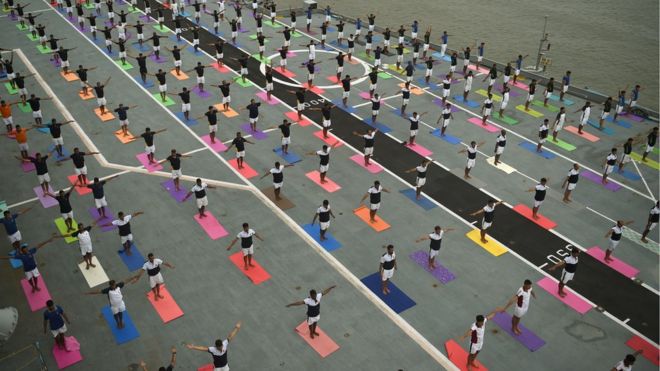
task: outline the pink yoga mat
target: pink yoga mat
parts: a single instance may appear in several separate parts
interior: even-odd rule
[[[323,358],[324,358],[331,354],[339,349],[339,346],[318,326],[316,327],[316,331],[319,335],[312,339],[309,334],[309,329],[306,321],[304,321],[299,325],[297,326],[295,330],[306,342],[309,345]]]
[[[587,253],[602,263],[607,265],[618,272],[629,278],[635,277],[639,272],[639,270],[629,265],[615,257],[611,256],[614,261],[607,263],[604,259],[605,255],[605,251],[598,247],[599,246],[595,246],[587,250]]]
[[[25,162],[21,161],[20,164],[21,167],[24,172],[30,172],[35,170],[35,165],[31,162]]]
[[[210,211],[205,211],[206,217],[200,219],[199,214],[195,214],[194,218],[204,230],[210,238],[214,240],[227,236],[228,232],[224,228],[213,215]]]
[[[486,122],[486,125],[482,125],[482,121],[480,118],[474,117],[469,119],[468,120],[468,121],[476,126],[480,127],[490,133],[494,133],[499,131],[500,129],[497,127]]]
[[[65,337],[65,349],[61,349],[55,344],[52,351],[58,367],[58,369],[63,369],[77,363],[82,361],[83,358],[80,352],[80,346],[76,338],[72,336],[68,336],[70,337]]]
[[[545,290],[550,294],[579,313],[584,314],[593,308],[592,305],[582,299],[572,292],[572,290],[567,287],[564,287],[564,292],[566,292],[567,296],[563,298],[558,295],[558,282],[551,278],[545,277],[537,282],[537,285]]]
[[[93,192],[92,191],[92,190],[86,187],[86,183],[81,185],[77,185],[75,188],[76,192],[80,195],[85,195]],[[67,177],[67,178],[72,186],[73,185],[77,182],[78,178],[76,174]]]
[[[415,143],[414,145],[406,144],[406,147],[409,148],[420,155],[425,157],[429,156],[433,154],[433,152],[420,145]]]
[[[362,98],[368,100],[372,99],[371,98],[371,97],[368,92],[360,92],[358,95]]]
[[[53,198],[49,196],[44,196],[41,186],[37,186],[33,188],[33,189],[43,207],[48,208],[59,205],[58,204],[58,202]],[[52,189],[49,184],[48,192],[53,194],[55,194],[54,193],[53,189]]]
[[[219,66],[216,61],[215,63],[214,63],[210,66],[219,72],[222,73],[228,73],[229,71],[229,69],[223,65],[224,66]]]
[[[216,152],[223,152],[227,149],[226,145],[223,144],[220,139],[216,137],[215,139],[215,143],[211,143],[211,139],[209,134],[205,135],[200,138],[207,144]]]
[[[319,172],[315,170],[306,174],[307,177],[325,190],[330,193],[338,191],[341,187],[331,180],[326,176],[325,181],[326,179],[326,183],[321,183],[320,180],[320,174]]]
[[[281,74],[286,77],[291,78],[296,76],[296,74],[289,70],[284,71],[280,68],[275,68],[274,71]]]
[[[304,127],[308,126],[312,124],[312,122],[304,118],[300,119],[298,117],[297,112],[289,111],[284,114],[289,120],[296,123],[302,127]]]
[[[153,164],[149,164],[148,158],[146,153],[140,153],[136,155],[136,157],[143,166],[150,172],[158,171],[163,169],[162,165],[158,164],[159,163]]]
[[[266,103],[270,105],[276,105],[280,103],[281,103],[280,100],[273,95],[272,94],[270,100],[268,100],[267,93],[265,92],[260,92],[255,95],[258,97]]]
[[[364,165],[364,156],[359,154],[350,157],[350,159],[364,169],[368,171],[373,174],[379,173],[379,172],[383,171],[383,168],[379,165],[370,160],[370,163],[368,167]]]
[[[325,92],[326,91],[322,89],[315,85],[314,84],[311,88],[307,83],[304,83],[302,86],[308,90],[318,95],[324,94]]]
[[[574,126],[567,126],[563,128],[565,129],[565,130],[581,137],[591,142],[596,142],[600,140],[600,138],[594,135],[587,132],[583,129],[582,134],[578,134],[578,128]]]
[[[249,179],[258,175],[258,173],[253,169],[244,161],[243,164],[243,168],[241,169],[238,168],[237,161],[236,159],[232,159],[228,161],[233,168],[235,169],[242,175],[246,178]]]
[[[46,302],[52,298],[43,279],[43,276],[38,276],[38,286],[41,290],[34,293],[31,292],[31,287],[27,280],[28,279],[22,279],[20,283],[25,295],[31,310],[34,312],[46,307]]]
[[[511,85],[517,88],[527,91],[529,91],[529,86],[525,84],[518,81],[515,83],[514,84],[512,80],[511,83]]]
[[[330,146],[335,145],[335,148],[342,146],[343,144],[339,139],[330,133],[328,133],[328,138],[324,138],[322,130],[320,130],[315,132],[312,134]],[[336,145],[335,144],[336,142],[340,142]]]

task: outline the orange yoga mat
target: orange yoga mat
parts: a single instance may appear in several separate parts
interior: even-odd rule
[[[95,108],[94,111],[97,116],[101,121],[106,122],[104,121],[109,121],[114,119],[114,115],[110,112],[107,109],[103,115],[101,115],[100,110],[100,108]]]
[[[462,371],[467,370],[467,360],[468,354],[457,342],[452,339],[445,342],[445,347],[447,355],[451,362]],[[472,368],[480,371],[489,371],[478,359],[474,361],[478,368]]]
[[[321,330],[319,326],[316,327],[316,332],[320,335],[317,335],[312,339],[309,334],[308,322],[304,321],[296,327],[295,331],[323,358],[324,358],[336,351],[340,348],[325,332]]]
[[[177,318],[181,317],[184,313],[172,297],[165,285],[160,285],[160,295],[165,298],[154,300],[154,295],[151,289],[147,295],[149,302],[153,305],[158,314],[165,324]]]
[[[232,167],[238,171],[242,175],[246,178],[249,179],[258,175],[259,174],[244,161],[243,164],[243,168],[241,169],[238,168],[237,161],[236,159],[232,159],[228,161]]]
[[[79,78],[77,74],[73,72],[69,71],[70,72],[66,74],[62,71],[61,70],[60,74],[66,81],[70,82],[74,81],[79,80]]]
[[[225,112],[223,105],[224,104],[219,103],[217,104],[215,104],[214,107],[220,112],[228,118],[230,118],[235,117],[239,115],[235,110],[230,107]]]
[[[248,266],[248,270],[244,269],[245,265],[243,258],[243,254],[242,251],[239,251],[229,256],[230,261],[240,269],[242,273],[246,276],[251,280],[253,284],[257,285],[261,283],[270,279],[271,275],[261,267],[261,266],[253,257],[252,260],[253,267]]]
[[[89,91],[88,90],[87,94],[83,94],[83,92],[81,91],[78,92],[79,97],[83,100],[88,100],[94,98],[94,95]]]
[[[390,225],[379,217],[377,214],[375,217],[375,222],[371,222],[369,214],[369,208],[363,205],[358,208],[354,210],[354,214],[359,218],[366,223],[371,227],[378,232],[381,232],[390,228]]]
[[[177,75],[175,70],[173,68],[170,72],[175,78],[181,81],[184,80],[186,80],[190,77],[182,71]]]
[[[119,141],[124,144],[129,143],[135,140],[135,139],[130,131],[128,131],[128,135],[126,136],[124,136],[122,130],[118,130],[114,132],[114,134]]]

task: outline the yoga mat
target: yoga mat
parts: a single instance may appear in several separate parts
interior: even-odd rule
[[[372,123],[371,118],[363,120],[364,123],[373,128],[376,129],[385,134],[391,132],[392,130],[391,128],[379,122]]]
[[[497,312],[493,318],[492,321],[498,325],[501,329],[523,345],[532,352],[536,351],[545,345],[545,341],[540,338],[530,330],[521,324],[519,322],[518,327],[522,333],[519,335],[514,333],[511,329],[511,324],[512,316],[505,312]]]
[[[351,155],[350,160],[351,160],[357,164],[362,168],[365,169],[371,173],[374,174],[380,173],[383,169],[382,167],[371,160],[370,161],[369,166],[365,166],[364,161],[363,155],[357,154],[352,156]]]
[[[55,149],[55,146],[52,144],[50,144],[47,150],[49,154],[50,153],[52,152],[52,156],[58,161],[62,160],[69,159],[70,153],[65,147],[62,147],[62,156],[59,155]]]
[[[341,187],[326,176],[325,183],[320,183],[320,175],[319,171],[315,170],[306,174],[306,177],[313,181],[315,183],[328,192],[332,193],[338,191]]]
[[[209,210],[205,211],[206,217],[200,218],[198,213],[193,216],[194,218],[211,239],[214,240],[224,237],[228,235],[228,233],[222,225],[218,221]]]
[[[507,174],[509,174],[513,173],[517,171],[516,169],[500,161],[498,165],[494,165],[494,156],[492,157],[488,157],[486,160],[487,163],[503,171]]]
[[[310,336],[307,321],[304,321],[294,329],[304,340],[311,347],[323,358],[324,358],[336,351],[340,348],[317,324],[315,331],[320,335],[316,335],[313,339]]]
[[[400,313],[416,305],[416,303],[395,285],[391,279],[388,284],[389,294],[384,295],[381,289],[382,278],[380,273],[376,272],[361,279],[361,282],[368,288],[393,310],[397,313]]]
[[[167,289],[167,288],[164,284],[160,286],[160,295],[164,297],[154,301],[155,297],[153,291],[150,290],[147,294],[147,298],[154,308],[160,317],[163,323],[167,323],[177,318],[181,317],[184,313],[175,301]]]
[[[572,290],[568,287],[564,287],[564,292],[568,295],[563,298],[558,295],[558,281],[555,280],[549,277],[545,277],[537,282],[537,285],[541,287],[545,290],[550,294],[579,313],[584,314],[593,308],[592,306],[581,298],[574,294]]]
[[[130,272],[137,271],[135,270],[141,269],[145,261],[144,257],[141,254],[134,242],[131,242],[131,246],[130,250],[132,255],[127,255],[124,251],[122,245],[122,250],[117,251],[122,261],[127,267]]]
[[[31,106],[28,104],[17,103],[16,105],[22,112],[27,113],[31,113],[32,111]]]
[[[388,73],[383,71],[379,71],[378,73],[378,77],[386,80],[389,79],[393,78],[393,76],[392,75]]]
[[[490,133],[494,133],[499,131],[501,130],[497,127],[486,122],[486,126],[482,124],[482,120],[476,117],[474,117],[467,120],[467,121],[475,125],[476,126],[480,127]]]
[[[123,70],[129,70],[133,68],[133,67],[134,66],[127,62],[123,63],[122,62],[119,58],[119,60],[114,60],[115,63]]]
[[[433,152],[420,145],[416,143],[412,145],[408,144],[405,144],[406,147],[412,150],[422,156],[425,157],[432,156]]]
[[[566,98],[565,97],[563,101],[560,101],[560,97],[558,95],[554,95],[554,94],[550,96],[549,100],[556,102],[560,102],[562,105],[566,106],[570,106],[574,104],[575,103],[571,100]]]
[[[619,115],[619,116],[617,119],[617,121],[614,121],[612,116],[608,116],[605,120],[606,121],[613,123],[618,126],[620,126],[626,128],[632,128],[632,124],[622,119],[619,117],[623,115]]]
[[[295,122],[302,127],[304,127],[308,126],[312,124],[312,122],[304,118],[300,119],[298,117],[297,112],[289,111],[284,114],[289,120],[290,121]]]
[[[80,352],[80,345],[75,337],[71,336],[69,337],[65,337],[65,349],[61,349],[58,345],[54,345],[52,349],[53,357],[54,357],[58,367],[58,369],[63,369],[77,363],[82,361],[83,358]]]
[[[461,139],[457,137],[452,136],[446,133],[445,132],[445,136],[441,135],[441,131],[440,129],[436,129],[432,131],[431,132],[432,135],[441,139],[453,145],[456,145],[461,143]]]
[[[9,262],[13,269],[17,269],[22,267],[22,261],[18,259],[9,259]],[[11,250],[8,254],[8,256],[13,257],[17,256],[16,255],[16,251],[15,250]]]
[[[272,277],[268,272],[264,270],[260,264],[252,257],[252,264],[255,266],[248,266],[247,270],[244,269],[245,264],[244,263],[242,250],[235,253],[229,256],[230,261],[246,276],[251,280],[254,285],[258,285],[263,282],[268,280]]]
[[[544,108],[551,112],[556,113],[554,112],[558,112],[561,110],[557,107],[549,104],[546,106],[544,106],[543,102],[538,100],[533,100],[531,103],[531,105],[538,107]]]
[[[146,169],[150,172],[159,171],[163,169],[162,165],[156,162],[152,164],[149,164],[149,161],[147,157],[147,154],[143,152],[140,153],[135,156],[138,160],[144,167]],[[154,161],[156,161],[155,158]]]
[[[276,105],[280,103],[281,103],[280,100],[273,96],[272,95],[269,101],[266,92],[260,92],[255,95],[258,97],[266,103],[270,105]]]
[[[417,265],[421,266],[424,270],[428,272],[435,278],[443,284],[446,284],[456,279],[456,276],[439,262],[439,260],[436,256],[435,262],[436,268],[431,270],[428,265],[429,253],[425,251],[419,250],[410,254],[409,256]]]
[[[240,76],[238,76],[234,78],[234,82],[240,86],[245,88],[253,86],[252,82],[246,78],[244,82]]]
[[[355,113],[357,110],[353,107],[347,104],[346,107],[344,104],[342,100],[343,99],[336,99],[331,101],[336,107],[337,108],[341,109],[346,112],[349,113]]]
[[[165,58],[161,55],[157,58],[155,54],[152,54],[149,58],[155,63],[160,64],[164,63],[168,60]],[[154,28],[158,29],[157,27]]]
[[[414,86],[411,86],[410,89],[410,93],[414,95],[420,95],[424,94],[424,90]],[[402,88],[405,86],[405,83],[402,83],[398,84],[399,87]]]
[[[202,136],[201,138],[206,144],[210,146],[213,151],[220,153],[220,152],[224,152],[227,148],[217,137],[215,143],[211,143],[211,139],[209,134]]]
[[[634,152],[631,153],[631,158],[636,161],[642,164],[644,164],[654,169],[659,170],[660,170],[660,165],[658,162],[651,159],[647,157],[647,161],[642,161],[642,155],[640,155]]]
[[[362,98],[366,100],[371,100],[371,95],[370,97],[369,92],[360,92],[358,95]]]
[[[469,64],[467,68],[478,73],[479,74],[488,74],[490,70],[482,66],[479,66],[477,69],[476,65],[472,64]]]
[[[613,173],[613,174],[617,174],[622,176],[630,180],[637,181],[641,180],[641,176],[634,172],[630,171],[624,169],[622,172],[618,171],[618,167]]]
[[[200,90],[198,84],[191,89],[197,96],[198,96],[203,99],[207,99],[211,97],[211,93],[206,90],[202,91]]]
[[[156,99],[157,103],[158,102],[164,106],[167,107],[175,104],[174,100],[171,97],[167,96],[165,100],[166,101],[163,101],[161,95],[160,97],[160,93],[155,93],[151,95]]]
[[[246,178],[249,179],[253,177],[260,175],[244,161],[243,164],[243,168],[241,169],[238,168],[237,161],[236,159],[232,159],[228,161],[231,167],[238,171],[238,172]]]
[[[466,234],[467,238],[468,238],[491,254],[496,257],[501,255],[507,252],[508,250],[507,248],[497,242],[491,237],[487,235],[486,237],[487,243],[481,242],[480,231],[479,229],[474,229]]]
[[[179,74],[177,74],[175,69],[170,70],[170,74],[180,81],[186,80],[190,77],[185,73],[182,71],[184,70],[180,70]]]
[[[210,66],[213,68],[217,71],[221,73],[228,73],[229,71],[229,69],[223,65],[222,66],[218,65],[217,61]]]
[[[468,99],[467,102],[463,99],[463,96],[457,95],[453,97],[456,101],[465,103],[470,107],[474,108],[479,107],[479,103]]]
[[[375,222],[372,222],[369,215],[370,209],[366,206],[363,205],[353,211],[354,214],[373,229],[378,232],[381,232],[390,228],[390,225],[379,217],[377,214],[375,217]]]
[[[33,188],[34,192],[37,196],[40,202],[44,208],[48,208],[59,205],[58,204],[58,202],[53,198],[49,196],[44,196],[41,186],[37,186]],[[48,189],[49,193],[53,194],[54,192],[50,184]]]
[[[174,114],[176,115],[176,117],[187,126],[193,126],[198,124],[198,121],[195,119],[189,116],[189,119],[186,119],[185,116],[183,112],[178,112]]]
[[[84,261],[78,264],[78,267],[90,288],[100,285],[109,281],[109,279],[106,273],[98,260],[96,256],[92,256],[92,263],[97,267],[91,267],[88,269],[86,269],[86,264]]]
[[[61,217],[54,219],[54,222],[57,228],[60,233],[60,235],[64,236],[66,234],[71,233],[75,231],[77,231],[77,223],[75,219],[72,221],[72,225],[73,229],[69,232],[67,230],[66,223],[65,225],[65,220]],[[78,240],[78,238],[70,236],[66,237],[64,237],[65,242],[68,243],[72,243]]]
[[[516,125],[520,122],[519,121],[509,116],[504,115],[501,117],[500,118],[499,113],[496,113],[496,114],[492,116],[492,118],[500,122],[510,125]]]
[[[103,122],[114,120],[114,115],[110,112],[106,110],[104,114],[101,114],[100,108],[96,108],[95,107],[94,112],[99,119]]]
[[[475,91],[475,93],[484,97],[488,97],[488,93],[487,90],[481,89],[479,89]],[[492,100],[496,102],[500,102],[502,101],[502,97],[500,95],[493,93],[492,94]]]
[[[568,126],[564,127],[565,130],[581,137],[591,142],[596,142],[600,140],[600,138],[587,132],[583,129],[582,134],[578,134],[578,128],[574,126]]]
[[[467,371],[467,366],[468,352],[464,350],[461,346],[452,339],[445,342],[445,348],[447,356],[454,365],[462,371]],[[488,371],[488,368],[481,363],[477,358],[474,363],[478,366],[471,369],[473,370],[482,371]]]
[[[258,129],[256,131],[252,130],[249,123],[245,123],[240,126],[243,131],[257,140],[263,140],[268,138],[268,135],[264,132]]]
[[[544,115],[541,113],[530,108],[529,110],[525,110],[525,106],[523,105],[517,105],[516,108],[518,110],[525,113],[530,115],[535,118],[542,118]]]
[[[644,118],[636,115],[627,113],[628,112],[624,112],[619,116],[625,116],[629,119],[638,122],[643,122],[644,120]]]
[[[179,203],[183,202],[188,192],[181,183],[179,191],[176,191],[173,179],[169,179],[169,180],[160,183],[163,188]]]
[[[514,205],[513,210],[524,216],[524,217],[540,226],[545,229],[548,230],[555,228],[558,224],[546,217],[545,217],[539,213],[537,214],[538,218],[537,220],[532,217],[532,210],[527,205],[519,204],[515,206]]]
[[[45,47],[40,44],[36,46],[38,47],[37,48],[41,54],[45,54],[52,53],[52,50],[47,46],[45,46]]]
[[[290,150],[287,151],[287,154],[284,154],[281,148],[277,148],[273,149],[273,153],[274,152],[288,163],[293,164],[302,161],[302,159],[296,154]]]
[[[542,149],[540,153],[536,151],[537,145],[533,143],[528,142],[524,141],[526,142],[522,142],[518,145],[536,155],[540,156],[546,159],[552,159],[556,157],[556,155],[548,151]]]
[[[18,89],[14,88],[12,88],[10,83],[9,82],[5,82],[4,85],[8,92],[8,94],[13,95],[18,94]]]
[[[328,137],[326,138],[323,137],[323,132],[324,131],[321,130],[314,132],[313,135],[322,140],[322,141],[330,146],[334,146],[336,148],[341,147],[343,144],[337,137],[330,133],[328,133]]]
[[[529,86],[525,84],[518,81],[515,82],[511,81],[511,85],[517,88],[527,91],[529,91]]]
[[[274,71],[288,78],[292,78],[296,76],[297,75],[293,72],[287,69],[288,70],[282,70],[282,68],[275,68]]]
[[[296,205],[287,198],[281,194],[280,195],[280,200],[276,200],[274,192],[274,187],[270,186],[272,187],[268,187],[261,190],[264,195],[266,196],[281,209],[283,210],[287,210],[292,208]]]
[[[225,111],[221,104],[217,104],[213,106],[217,109],[224,115],[228,118],[230,118],[235,117],[239,115],[234,109],[230,107],[226,110]]]
[[[399,190],[402,194],[422,208],[427,211],[437,207],[437,205],[427,198],[421,194],[421,198],[418,200],[416,197],[416,189],[412,188],[406,188],[408,189]]]
[[[104,224],[110,224],[113,220],[112,213],[111,209],[107,206],[103,207],[105,208],[106,217],[102,219],[96,206],[88,208],[88,211],[92,218],[96,221],[97,225],[101,231],[105,232],[114,230],[117,227],[113,225],[108,226],[104,226]]]
[[[90,184],[88,183],[81,185],[74,186],[76,191],[79,195],[85,195],[93,192],[92,191],[92,190],[86,187],[86,184]],[[73,185],[77,182],[78,178],[77,175],[73,174],[73,175],[66,176],[70,184]]]
[[[647,341],[641,338],[637,335],[633,335],[625,344],[629,347],[636,351],[643,350],[641,355],[646,358],[650,361],[656,366],[660,365],[659,351],[657,347],[651,344]]]
[[[102,307],[101,312],[107,323],[114,337],[117,345],[123,344],[135,339],[139,337],[140,335],[137,329],[133,323],[128,311],[124,311],[122,316],[123,320],[124,327],[122,329],[118,329],[111,310],[109,305]]]
[[[124,135],[121,129],[114,132],[115,137],[123,144],[126,144],[136,140],[133,136],[133,134],[129,131],[127,131],[127,135]]]
[[[38,277],[37,287],[41,290],[32,293],[32,289],[29,283],[25,278],[21,279],[20,283],[27,300],[30,308],[32,312],[34,312],[46,308],[46,302],[51,299],[51,296],[46,285],[42,275]]]
[[[615,134],[615,131],[611,128],[607,126],[603,125],[605,126],[601,129],[600,128],[599,123],[588,119],[587,124],[590,126],[595,128],[601,132],[609,136],[611,136]]]
[[[262,57],[258,54],[260,53],[256,53],[251,55],[253,58],[264,64],[270,64],[270,59],[264,56],[265,57]],[[267,39],[266,41],[268,41]]]
[[[60,75],[68,82],[76,81],[80,79],[79,78],[77,74],[69,70],[67,74],[62,71],[61,70]]]
[[[335,239],[329,231],[326,231],[325,236],[326,240],[322,241],[320,239],[320,226],[317,224],[314,225],[310,224],[303,224],[302,227],[306,233],[310,235],[313,239],[327,251],[329,252],[333,251],[342,247],[341,243]]]
[[[605,251],[598,246],[594,246],[586,251],[589,255],[595,258],[595,259],[608,266],[625,276],[632,279],[639,273],[639,270],[632,266],[631,266],[617,258],[613,256],[609,256],[614,260],[609,263],[605,261]]]
[[[602,174],[597,174],[591,171],[584,169],[580,174],[581,178],[588,179],[597,184],[604,187],[604,188],[613,192],[620,190],[622,186],[614,182],[610,179],[611,175],[616,173],[613,171],[608,178],[608,183],[603,185],[602,180]]]

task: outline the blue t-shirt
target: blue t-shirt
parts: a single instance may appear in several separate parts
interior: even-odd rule
[[[64,310],[57,304],[54,311],[46,310],[44,312],[44,319],[49,321],[50,329],[54,331],[61,328],[64,324],[64,320],[62,316]]]
[[[361,19],[358,19],[356,23],[356,29],[361,29],[362,25],[362,23]]]
[[[483,56],[484,51],[484,47],[483,46],[479,46],[478,49],[478,54],[479,56]]]
[[[414,22],[411,27],[413,32],[417,33],[418,31],[418,23],[416,22]]]
[[[26,254],[20,253],[16,254],[15,259],[21,260],[25,273],[34,270],[37,266],[36,267],[36,262],[34,256],[37,252],[37,248],[30,248]]]
[[[442,39],[442,43],[445,44],[449,43],[448,42],[448,35],[444,35],[444,33],[441,38]]]
[[[10,218],[10,219],[3,218],[1,219],[0,220],[4,226],[8,235],[12,235],[19,231],[15,219],[20,215],[18,214],[12,214]]]

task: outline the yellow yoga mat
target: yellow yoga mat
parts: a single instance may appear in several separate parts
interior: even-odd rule
[[[483,248],[490,253],[495,256],[499,256],[507,252],[508,249],[487,236],[486,239],[489,241],[486,243],[481,242],[480,234],[480,230],[475,229],[470,232],[466,234],[467,237],[478,245]]]
[[[657,170],[660,170],[660,164],[657,162],[647,157],[646,162],[642,162],[642,156],[634,152],[631,153],[631,158],[634,160],[646,165]]]
[[[530,109],[526,111],[524,105],[519,105],[515,107],[518,110],[528,114],[536,118],[540,118],[544,116],[543,114],[530,108]]]

